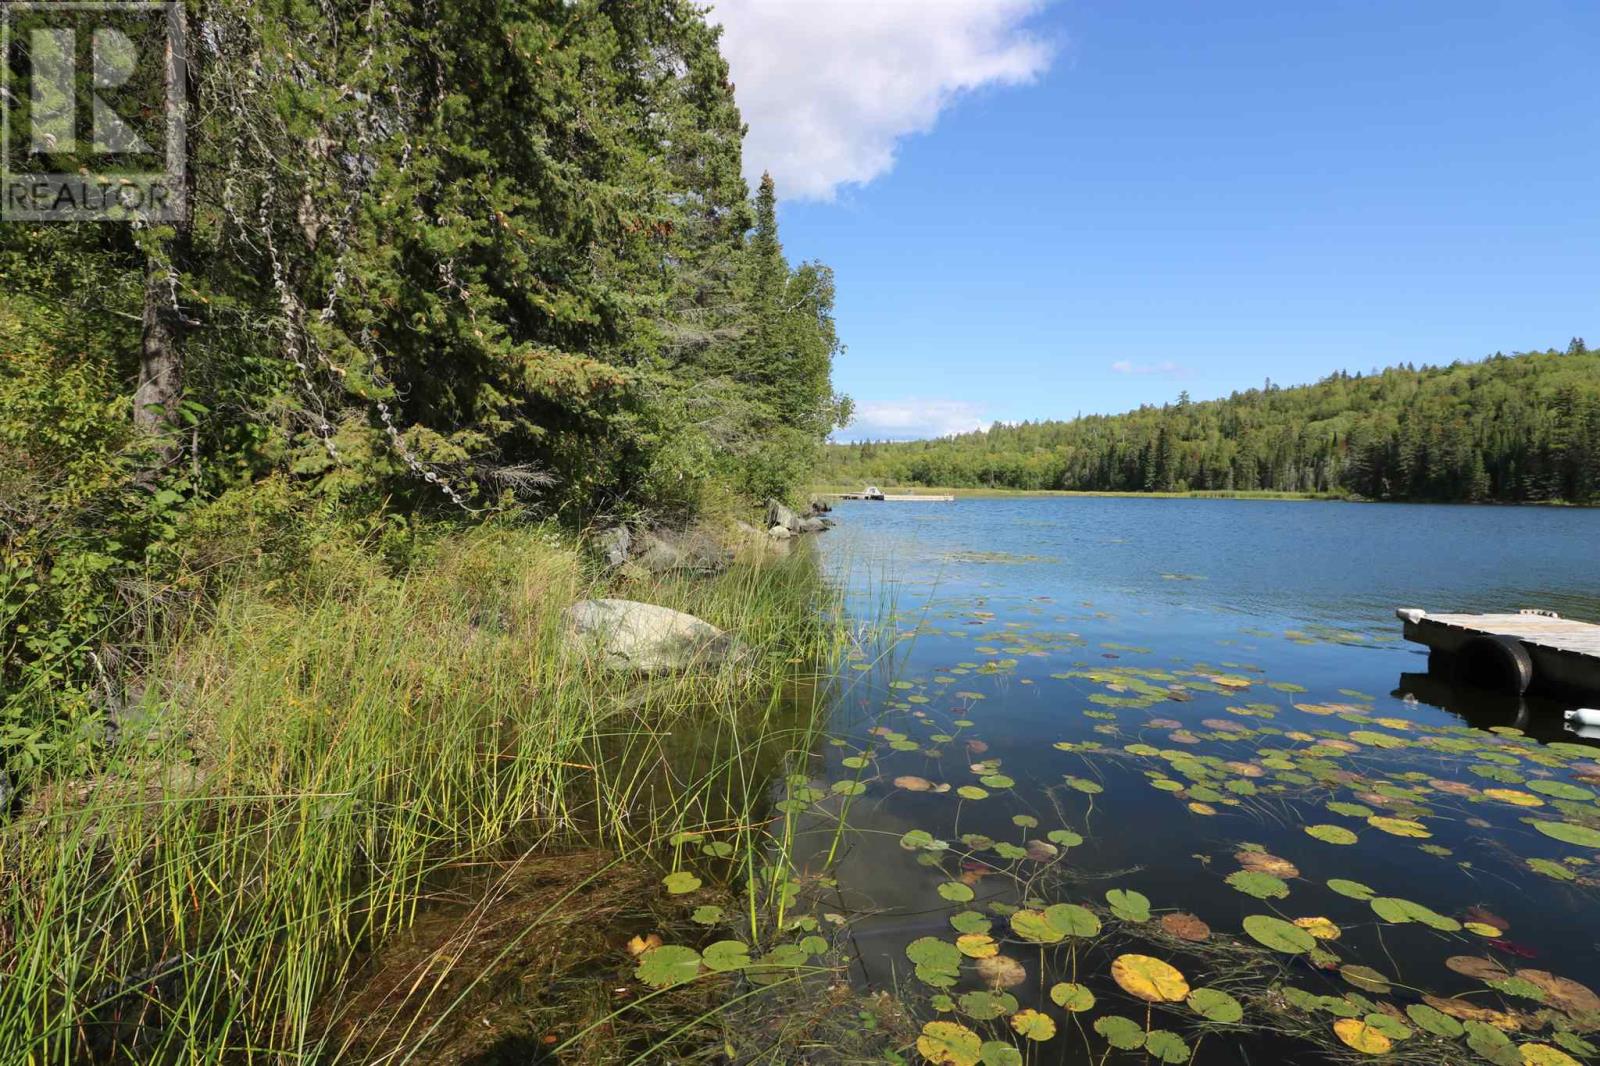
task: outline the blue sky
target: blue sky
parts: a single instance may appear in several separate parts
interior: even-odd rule
[[[781,184],[811,197],[786,200],[779,220],[791,258],[820,258],[837,270],[839,331],[849,350],[837,363],[835,382],[861,405],[862,420],[839,437],[923,436],[983,423],[1122,410],[1189,392],[1199,400],[1272,381],[1288,384],[1400,362],[1440,362],[1600,336],[1600,4],[1572,2],[1155,3],[1009,0],[995,22],[968,13],[947,26],[954,51],[921,42],[868,71],[868,102],[836,97],[838,73],[827,75],[807,127],[832,113],[841,130],[864,122],[892,153],[841,181],[807,172],[792,156],[773,168]],[[803,84],[773,103],[745,103],[750,61],[730,50],[756,153],[775,140],[805,149],[804,137],[776,128],[805,105]],[[899,120],[870,114],[870,102],[919,75],[936,80],[921,112]],[[882,23],[855,33],[858,48],[882,57],[897,13],[917,11],[889,1]],[[965,62],[973,72],[938,84],[934,47],[952,70]],[[793,47],[829,49],[825,37]]]

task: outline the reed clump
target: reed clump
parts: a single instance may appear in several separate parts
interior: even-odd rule
[[[568,539],[552,529],[491,525],[441,538],[398,569],[355,547],[307,559],[288,576],[242,575],[156,649],[142,695],[92,762],[48,770],[0,826],[0,1062],[151,1062],[412,1060],[507,971],[563,941],[585,914],[602,933],[577,954],[591,970],[602,940],[618,949],[629,931],[609,929],[621,888],[634,900],[669,866],[691,862],[738,901],[729,909],[757,939],[773,926],[756,908],[785,862],[766,825],[773,783],[809,759],[844,629],[810,553],[745,559],[717,578],[629,579],[620,594],[689,611],[731,632],[753,652],[735,664],[647,680],[612,673],[565,643],[562,610],[577,599],[611,591]],[[373,983],[396,972],[383,953],[435,910],[457,923],[508,893],[519,896],[518,921],[495,952],[443,950],[462,941],[459,929],[418,960],[404,990]],[[518,886],[530,864],[568,877],[530,896]],[[592,997],[551,979],[553,996]],[[688,840],[728,844],[688,854]]]

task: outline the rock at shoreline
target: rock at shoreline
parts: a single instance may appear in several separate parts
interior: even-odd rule
[[[740,655],[743,649],[731,635],[692,615],[658,605],[622,599],[597,599],[580,601],[567,609],[565,615],[570,647],[600,651],[606,666],[613,669],[655,673],[718,665]]]
[[[799,531],[797,527],[799,520],[795,513],[780,501],[773,499],[768,499],[766,506],[766,522],[769,527],[782,526],[792,533]]]
[[[770,537],[776,540],[789,540],[793,535],[791,531],[787,526],[780,524],[773,524],[768,532]]]
[[[828,521],[819,517],[807,517],[797,521],[797,531],[801,533],[821,533],[830,527]]]
[[[632,545],[632,538],[626,525],[620,525],[603,531],[596,538],[596,544],[608,569],[620,567],[628,561]]]

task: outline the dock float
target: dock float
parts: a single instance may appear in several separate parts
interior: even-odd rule
[[[1531,689],[1586,700],[1600,695],[1600,624],[1562,618],[1552,611],[1534,610],[1489,614],[1435,614],[1416,608],[1397,608],[1396,615],[1403,623],[1403,638],[1429,647],[1429,672],[1448,676],[1457,682],[1517,696]]]

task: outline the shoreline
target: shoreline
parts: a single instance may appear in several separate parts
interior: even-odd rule
[[[1600,504],[1582,504],[1564,500],[1521,501],[1511,500],[1482,500],[1378,499],[1343,493],[1301,493],[1271,490],[1202,490],[1159,492],[1116,490],[1068,490],[946,486],[880,484],[885,493],[933,495],[952,495],[969,498],[1112,498],[1157,499],[1244,500],[1301,502],[1343,502],[1382,505],[1397,504],[1439,506],[1575,509],[1590,509]],[[832,482],[813,485],[808,491],[815,496],[860,491],[860,486],[847,487]]]

